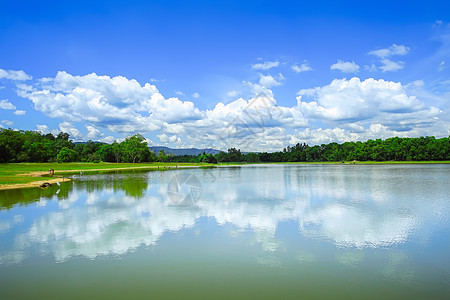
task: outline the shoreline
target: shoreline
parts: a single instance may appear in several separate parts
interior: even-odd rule
[[[44,180],[35,181],[26,183],[14,184],[7,185],[1,184],[0,186],[0,190],[9,190],[13,189],[30,188],[34,187],[39,188],[41,184],[46,183],[55,184],[58,182],[65,182],[72,181],[72,179],[64,177],[58,177],[60,178],[55,178]]]
[[[250,165],[334,165],[384,165],[388,164],[392,165],[399,164],[450,164],[450,161],[383,161],[379,162],[375,161],[347,161],[343,162],[292,162],[242,163],[233,163],[211,164],[205,165],[201,164],[179,165],[182,163],[171,163],[154,165],[136,166],[131,166],[112,168],[85,168],[81,167],[78,169],[55,170],[55,176],[59,174],[74,174],[82,172],[88,173],[93,172],[106,172],[139,170],[158,171],[164,171],[191,168],[197,168],[234,167]],[[11,176],[19,177],[38,178],[43,180],[34,180],[29,182],[6,184],[0,184],[0,190],[4,190],[37,187],[46,182],[53,184],[60,182],[72,181],[72,178],[63,177],[48,177],[44,180],[44,176],[49,175],[49,171],[33,171],[25,173],[15,174]],[[86,163],[86,166],[91,166],[90,163]]]
[[[138,170],[159,171],[163,171],[183,169],[190,168],[199,168],[203,166],[199,164],[195,165],[178,165],[174,164],[170,165],[163,165],[134,166],[111,168],[98,168],[92,169],[88,168],[72,169],[58,170],[54,170],[54,174],[52,177],[49,173],[49,171],[35,171],[24,173],[16,174],[12,175],[17,177],[32,178],[38,178],[43,180],[34,180],[29,182],[21,183],[4,184],[0,184],[0,190],[4,190],[39,187],[43,183],[57,184],[55,183],[59,182],[63,182],[72,181],[72,179],[61,175],[71,175],[76,174],[81,172],[85,173],[96,172],[103,172],[126,171]],[[45,180],[45,176],[49,176]]]

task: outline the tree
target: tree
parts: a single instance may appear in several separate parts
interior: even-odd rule
[[[114,162],[115,160],[114,154],[113,151],[113,146],[109,144],[103,144],[100,149],[99,149],[94,153],[102,160],[100,161],[109,162]]]
[[[216,157],[215,157],[211,154],[205,154],[205,152],[203,152],[203,153],[199,158],[199,162],[203,162],[208,163],[217,164],[217,160]]]
[[[115,140],[111,146],[111,150],[114,157],[116,163],[119,163],[121,160],[122,152],[120,144],[116,142]]]
[[[221,151],[219,153],[214,156],[216,157],[217,161],[222,162],[228,162],[229,160],[228,161],[228,156],[225,152]]]
[[[240,150],[241,149],[230,148],[229,150],[228,148],[228,153],[229,161],[236,162],[241,162],[242,160],[242,156]]]
[[[158,154],[158,160],[161,162],[163,162],[167,161],[168,157],[163,149],[161,149]]]
[[[78,156],[76,151],[72,149],[66,148],[68,147],[63,147],[60,151],[57,156],[57,160],[59,163],[66,162],[70,162],[77,161],[77,156]]]
[[[125,139],[120,145],[122,152],[122,158],[129,162],[135,163],[138,162],[148,161],[151,154],[147,144],[144,137],[140,134],[136,134]]]

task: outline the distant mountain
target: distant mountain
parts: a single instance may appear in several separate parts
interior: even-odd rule
[[[172,153],[174,155],[198,155],[203,153],[204,152],[207,154],[216,154],[220,152],[219,150],[211,149],[199,149],[195,148],[179,149],[173,149],[168,147],[160,146],[149,146],[150,150],[154,152],[157,156],[160,151],[160,150],[164,150],[165,153],[168,154]]]

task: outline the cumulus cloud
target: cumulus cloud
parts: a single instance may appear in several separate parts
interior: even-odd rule
[[[192,94],[192,98],[196,99],[200,97],[200,94],[197,92],[195,92]]]
[[[112,136],[109,136],[99,139],[100,142],[102,142],[110,144],[117,140],[117,139]]]
[[[260,74],[258,82],[243,82],[252,95],[235,99],[228,103],[219,102],[211,109],[199,110],[191,101],[182,101],[177,98],[165,98],[156,87],[148,83],[142,85],[136,81],[119,76],[113,77],[90,74],[82,76],[74,76],[65,72],[59,72],[55,77],[28,87],[18,87],[18,94],[33,102],[35,109],[51,117],[63,119],[59,129],[70,134],[76,139],[94,139],[107,142],[113,140],[114,133],[122,133],[122,136],[138,133],[155,136],[163,143],[196,147],[210,147],[223,150],[236,146],[244,151],[278,151],[289,144],[302,139],[311,143],[379,138],[384,135],[396,134],[400,136],[440,135],[443,129],[448,127],[441,110],[422,101],[414,89],[408,88],[401,83],[370,78],[362,81],[358,78],[332,80],[331,84],[309,89],[303,89],[298,92],[297,103],[291,106],[279,106],[271,88],[281,84],[285,77],[280,73],[276,76]],[[236,97],[240,93],[234,90],[228,93],[228,97]],[[10,107],[10,103],[4,100],[2,106]],[[373,131],[375,125],[380,126],[380,132]],[[80,131],[87,132],[84,137]]]
[[[161,142],[166,143],[171,142],[169,143],[174,143],[178,144],[181,143],[181,139],[175,135],[169,136],[165,134],[159,134],[161,135],[157,135]]]
[[[0,79],[4,78],[7,79],[16,81],[20,81],[31,80],[32,78],[31,76],[26,74],[24,71],[20,70],[19,71],[15,70],[8,70],[0,69]]]
[[[284,78],[283,76],[279,77],[278,82],[273,76],[269,75],[266,75],[260,74],[259,84],[264,87],[269,88],[281,85],[281,84],[280,80]]]
[[[436,107],[428,107],[422,102],[414,96],[408,95],[404,86],[400,83],[396,83],[391,81],[377,80],[370,78],[363,81],[356,77],[349,80],[345,79],[333,80],[331,84],[326,86],[310,89],[299,90],[297,99],[300,111],[305,115],[311,118],[317,118],[329,121],[344,122],[348,123],[360,121],[373,122],[394,126],[393,120],[411,124],[418,121],[414,117],[422,116],[420,122],[429,122],[430,118],[437,116],[441,112]],[[306,97],[313,100],[308,102],[302,100]]]
[[[156,87],[148,83],[142,86],[134,79],[130,80],[121,76],[112,77],[106,76],[100,76],[94,73],[82,76],[74,76],[65,72],[58,72],[55,78],[42,84],[41,88],[31,91],[19,89],[19,95],[32,101],[36,110],[40,111],[51,117],[55,117],[74,122],[89,122],[97,127],[104,128],[114,132],[127,132],[140,131],[145,132],[160,129],[164,122],[173,123],[199,119],[202,115],[192,102],[182,101],[177,98],[165,99],[159,92]]]
[[[96,140],[102,136],[102,134],[99,130],[92,126],[89,125],[85,127],[88,131],[87,136],[86,134],[86,139],[95,140]]]
[[[24,110],[17,110],[13,113],[16,115],[25,115],[26,113],[26,111]]]
[[[71,137],[76,138],[74,139],[78,140],[82,138],[82,135],[80,131],[71,124],[68,122],[64,122],[59,124],[59,128],[61,132],[69,133]]]
[[[356,63],[352,62],[345,62],[342,60],[338,60],[338,62],[330,66],[330,69],[333,70],[338,70],[344,73],[355,73],[359,71],[360,67]]]
[[[268,70],[272,68],[278,67],[281,64],[277,61],[268,61],[266,62],[253,64],[252,67],[252,69],[259,70]]]
[[[313,69],[307,64],[309,63],[304,63],[300,65],[296,64],[292,65],[291,68],[294,72],[299,73],[307,71],[311,71]]]
[[[0,109],[11,110],[17,109],[16,108],[16,107],[6,99],[0,101]]]
[[[41,132],[42,134],[46,134],[50,133],[50,130],[48,126],[47,125],[43,125],[37,124],[36,126],[37,130]]]

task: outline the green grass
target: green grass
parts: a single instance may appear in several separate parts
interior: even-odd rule
[[[6,185],[30,183],[31,182],[44,180],[52,177],[48,175],[41,177],[33,177],[20,175],[35,172],[48,172],[50,168],[54,168],[56,176],[72,174],[77,173],[81,170],[86,173],[93,172],[100,172],[93,170],[100,169],[104,172],[111,171],[114,169],[126,169],[131,170],[135,169],[148,170],[159,170],[163,171],[176,166],[197,166],[204,168],[215,167],[216,165],[201,163],[163,163],[158,162],[154,163],[68,163],[20,163],[0,164],[0,184]],[[384,162],[368,161],[346,161],[345,164],[434,164],[441,163],[449,164],[450,161],[388,161]],[[342,164],[342,162],[281,162],[279,163],[265,163],[268,164]],[[223,163],[219,165],[231,166],[236,165],[242,165],[239,163]],[[62,170],[67,171],[62,174]],[[245,164],[252,164],[250,163],[242,163]]]
[[[161,163],[156,163],[77,163],[18,163],[0,164],[0,184],[20,184],[43,180],[46,178],[51,178],[50,175],[39,177],[26,176],[20,175],[35,172],[48,172],[50,168],[54,168],[56,176],[77,173],[81,170],[87,172],[99,169],[106,171],[116,169],[130,169],[157,170],[159,166],[160,170],[166,170],[170,167],[174,167],[178,165],[183,167],[190,166],[198,166],[209,165],[202,163]],[[68,172],[61,173],[63,170]]]

